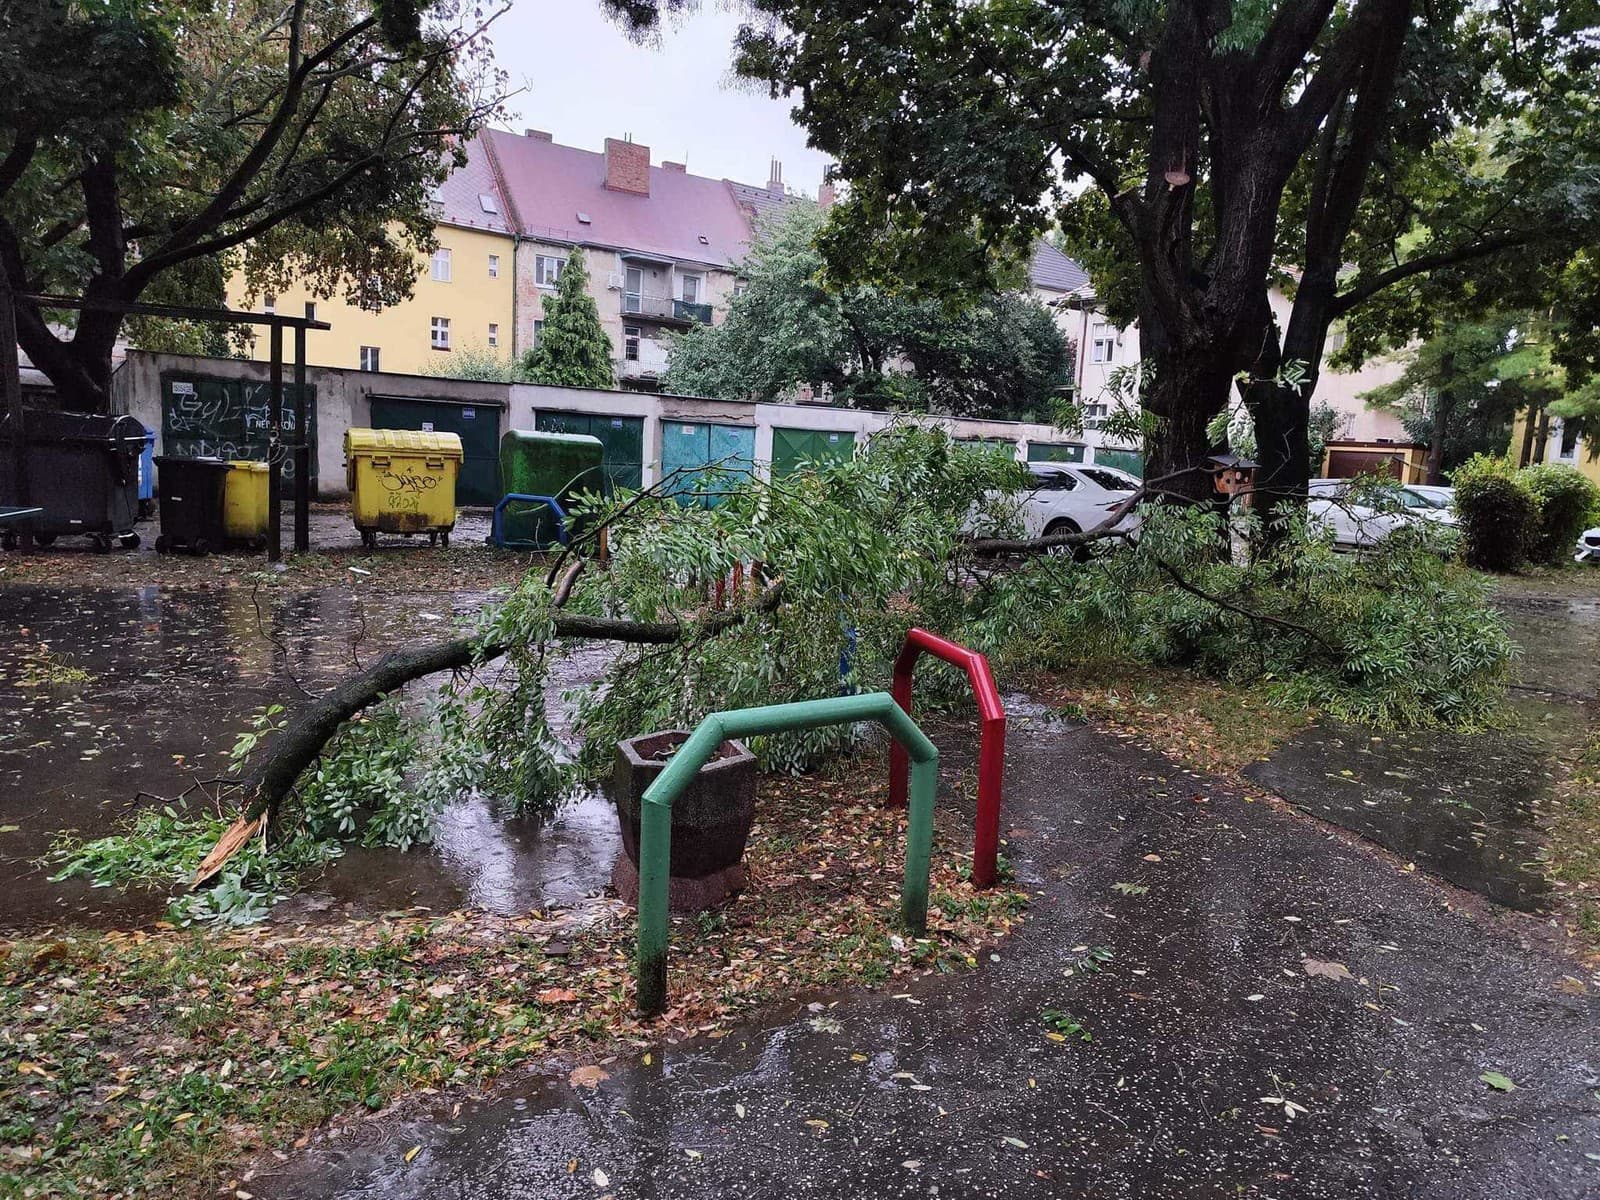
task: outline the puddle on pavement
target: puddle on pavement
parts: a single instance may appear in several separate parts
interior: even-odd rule
[[[228,750],[253,713],[270,702],[294,707],[304,699],[295,682],[314,691],[408,639],[437,637],[483,601],[482,595],[359,597],[341,588],[285,595],[234,588],[77,589],[12,587],[0,589],[0,624],[15,634],[0,650],[0,829],[0,877],[7,896],[0,926],[22,932],[64,922],[114,927],[158,919],[166,905],[164,892],[92,888],[82,881],[51,882],[37,861],[61,829],[92,836],[109,829],[137,803],[135,792],[174,797],[194,782],[223,775]],[[548,822],[502,819],[481,798],[468,796],[451,805],[440,818],[435,846],[406,853],[353,848],[280,913],[290,918],[322,912],[373,913],[420,905],[440,911],[473,905],[503,914],[577,903],[603,886],[619,844],[608,802],[593,796],[580,798]],[[90,673],[87,682],[43,687],[20,687],[22,667],[47,643],[54,660]],[[605,661],[604,651],[587,650],[557,665],[551,697],[596,678]],[[552,725],[565,732],[564,714],[555,712]]]

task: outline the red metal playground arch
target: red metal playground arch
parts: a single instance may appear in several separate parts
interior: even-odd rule
[[[977,808],[973,861],[973,884],[980,889],[995,885],[1003,779],[1006,714],[985,656],[919,628],[911,628],[894,666],[892,693],[895,702],[909,716],[912,712],[912,677],[917,660],[924,652],[964,669],[970,679],[981,720]],[[891,746],[889,806],[905,807],[907,803],[908,755],[898,741]]]

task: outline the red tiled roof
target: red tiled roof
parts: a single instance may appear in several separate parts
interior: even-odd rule
[[[605,188],[605,155],[497,130],[485,130],[479,138],[489,149],[505,194],[502,214],[513,214],[524,236],[649,253],[710,264],[735,265],[748,252],[749,226],[727,182],[651,166],[648,197]],[[471,166],[481,162],[487,171],[489,157],[475,141],[471,149]],[[581,223],[579,212],[590,219]]]

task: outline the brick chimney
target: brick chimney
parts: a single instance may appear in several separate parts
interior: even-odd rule
[[[642,196],[649,196],[649,177],[650,151],[648,146],[634,143],[630,140],[607,138],[604,143],[606,172],[605,188]]]
[[[686,164],[677,162],[664,161],[661,165],[664,170],[671,172],[683,174],[686,173]]]
[[[553,138],[551,133],[546,131],[530,128],[525,128],[524,135],[529,138],[539,140],[546,142],[552,142]]]
[[[770,160],[769,179],[766,190],[776,195],[785,195],[786,191],[782,177],[782,163],[775,158]]]

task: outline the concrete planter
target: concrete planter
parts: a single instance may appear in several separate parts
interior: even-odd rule
[[[675,912],[692,912],[713,906],[745,887],[743,856],[755,813],[755,758],[743,744],[728,739],[719,746],[717,755],[700,768],[695,780],[673,803],[669,890],[669,906]],[[645,791],[666,766],[673,752],[687,740],[689,731],[668,729],[619,742],[610,793],[617,810],[623,846],[612,875],[612,884],[626,903],[637,903],[640,808]]]

